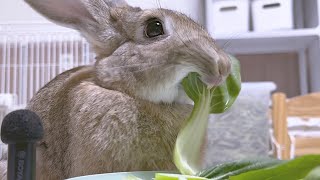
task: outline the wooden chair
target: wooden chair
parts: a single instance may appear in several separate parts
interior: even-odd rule
[[[301,96],[294,97],[288,99],[284,93],[276,93],[272,95],[272,126],[273,130],[272,134],[276,144],[278,148],[275,154],[278,158],[283,159],[291,159],[298,156],[309,154],[320,154],[320,92]]]

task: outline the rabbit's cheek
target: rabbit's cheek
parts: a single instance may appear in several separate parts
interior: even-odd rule
[[[118,72],[114,70],[108,70],[104,72],[104,76],[105,78],[103,79],[112,79],[114,81],[120,80],[120,76],[119,72]]]

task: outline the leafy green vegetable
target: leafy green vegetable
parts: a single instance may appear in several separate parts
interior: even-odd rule
[[[218,86],[208,90],[206,86],[200,79],[200,75],[196,73],[190,73],[182,82],[182,84],[186,93],[195,103],[199,102],[201,98],[203,98],[205,92],[210,90],[211,96],[211,106],[210,113],[222,113],[226,111],[233,104],[237,97],[241,89],[241,84],[240,65],[239,61],[232,56],[229,56],[231,61],[231,72],[224,83]]]
[[[186,93],[194,102],[194,108],[186,123],[180,131],[175,145],[174,156],[174,160],[175,164],[182,174],[191,175],[195,175],[200,170],[199,165],[200,150],[205,134],[207,128],[209,113],[221,113],[227,110],[232,105],[239,93],[241,88],[240,67],[239,62],[235,58],[230,56],[231,64],[231,73],[223,84],[208,90],[206,85],[200,80],[200,76],[196,73],[191,73],[183,80],[182,84]]]
[[[210,112],[210,103],[211,95],[210,91],[203,89],[204,96],[200,97],[199,101],[195,102],[194,108],[189,118],[187,123],[180,131],[177,138],[174,151],[174,160],[175,164],[182,174],[190,175],[194,175],[200,170],[199,165],[200,148],[202,144],[205,134],[207,126],[208,117]]]
[[[282,161],[275,159],[263,159],[259,158],[261,159],[251,159],[227,163],[216,166],[200,172],[196,175],[203,177],[210,178],[210,179],[219,180],[228,179],[230,176],[239,175],[239,174],[254,170],[262,169],[278,165],[285,162],[286,161]]]
[[[265,169],[250,171],[240,174],[241,175],[232,176],[228,179],[232,180],[299,180],[305,178],[310,172],[312,170],[320,165],[320,156],[318,155],[309,155],[307,156],[303,156],[276,166]]]

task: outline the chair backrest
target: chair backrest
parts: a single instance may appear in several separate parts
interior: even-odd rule
[[[293,156],[290,151],[292,143],[290,140],[288,126],[288,120],[295,120],[303,118],[320,118],[320,91],[319,93],[315,93],[294,97],[288,99],[284,93],[277,93],[273,94],[272,99],[272,114],[273,134],[277,142],[281,145],[280,154],[281,159],[288,159]],[[294,118],[287,118],[292,117]],[[320,135],[320,130],[319,133]],[[279,153],[278,156],[279,158]]]
[[[288,99],[286,103],[287,103],[287,116],[309,117],[320,117],[320,92],[318,93],[314,93],[296,97]]]

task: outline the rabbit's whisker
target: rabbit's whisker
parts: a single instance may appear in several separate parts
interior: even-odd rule
[[[231,45],[233,40],[241,35],[240,33],[236,34],[235,34],[228,39],[230,40],[227,40],[227,43],[226,41],[222,47],[223,50],[225,50],[230,47],[228,46]]]

